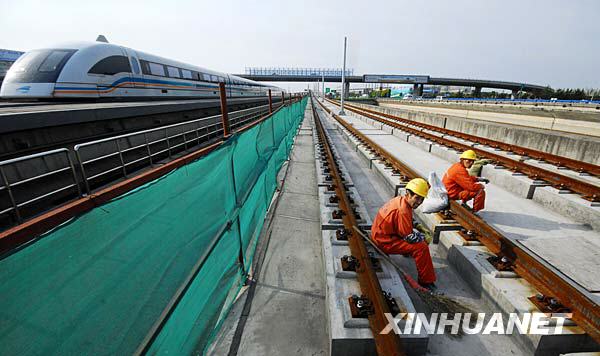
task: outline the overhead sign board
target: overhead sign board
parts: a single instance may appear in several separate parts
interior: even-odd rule
[[[425,84],[429,82],[429,76],[423,75],[387,75],[367,74],[363,76],[363,82],[368,83],[391,83],[414,84]]]

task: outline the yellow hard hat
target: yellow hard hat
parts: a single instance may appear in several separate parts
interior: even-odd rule
[[[472,150],[468,150],[466,151],[465,151],[461,154],[460,159],[475,160],[477,159],[477,157],[476,153]]]
[[[424,198],[427,196],[429,188],[429,184],[424,179],[420,178],[416,178],[411,180],[406,184],[405,189],[409,190],[418,195]]]

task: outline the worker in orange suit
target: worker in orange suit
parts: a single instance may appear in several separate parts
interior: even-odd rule
[[[449,200],[461,200],[465,206],[467,202],[473,198],[473,211],[477,212],[484,209],[485,201],[485,189],[484,185],[478,182],[490,183],[487,178],[470,176],[468,170],[477,158],[476,153],[472,150],[467,150],[461,154],[460,161],[452,165],[444,175],[442,181],[448,193]]]
[[[423,179],[417,178],[408,182],[405,188],[406,192],[405,196],[398,196],[393,198],[380,208],[373,222],[371,230],[374,243],[384,252],[388,254],[400,254],[413,257],[417,266],[419,284],[431,291],[435,291],[435,285],[436,277],[428,245],[431,241],[431,235],[425,228],[419,225],[414,229],[413,224],[413,210],[420,206],[427,195],[430,185]]]

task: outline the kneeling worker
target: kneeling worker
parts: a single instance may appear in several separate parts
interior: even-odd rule
[[[469,200],[473,199],[473,211],[476,212],[482,210],[485,204],[485,193],[484,186],[478,182],[490,183],[488,179],[480,177],[470,176],[468,170],[477,159],[476,153],[472,150],[467,150],[461,154],[460,161],[452,165],[444,175],[442,181],[448,193],[449,200],[462,200],[464,205]]]
[[[436,278],[428,245],[431,241],[431,235],[422,226],[418,225],[413,230],[413,210],[421,205],[429,190],[429,184],[423,179],[417,178],[408,182],[405,188],[407,193],[403,196],[396,196],[380,208],[372,224],[372,238],[376,245],[384,252],[388,254],[400,254],[412,256],[415,260],[418,273],[418,281],[422,286],[434,291]]]

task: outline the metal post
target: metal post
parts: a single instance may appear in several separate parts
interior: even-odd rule
[[[84,162],[81,158],[81,157],[78,146],[75,146],[74,151],[75,149],[76,156],[79,163],[82,176],[86,189],[87,194],[90,195],[91,191],[87,176],[85,170],[84,166]]]
[[[345,80],[346,60],[346,55],[347,37],[344,37],[344,52],[343,61],[342,80],[341,101],[341,109],[339,113],[340,117],[345,115],[344,108],[345,85]]]
[[[66,155],[72,174],[75,187],[76,185],[78,196],[81,197],[83,196],[81,190],[78,180],[75,168],[73,162],[72,158],[71,160],[70,151],[69,153],[67,150]]]
[[[125,178],[126,176],[127,178],[127,173],[125,164],[121,149],[118,140],[115,140],[116,145],[118,152],[119,158],[122,166],[122,170]]]
[[[285,103],[285,94],[282,90],[282,94],[281,92],[282,96],[282,107]]]
[[[245,273],[246,271],[244,260],[244,256],[242,234],[240,223],[240,217],[238,213],[235,218],[238,230],[238,239],[240,246],[238,253],[238,259],[242,268]],[[230,159],[231,177],[231,182],[236,204],[236,210],[241,208],[241,204],[240,199],[238,196],[237,185],[235,179],[235,172],[234,159],[232,154]]]
[[[271,114],[273,110],[272,105],[272,98],[271,89],[269,89],[268,92],[269,108],[269,114]]]
[[[152,156],[149,143],[148,138],[146,133],[144,133],[145,144],[147,149],[147,152],[150,164],[153,168],[153,163]]]
[[[3,182],[5,186],[15,213],[15,215],[19,224],[22,223],[22,219],[19,210],[18,205],[17,205],[10,185],[6,175],[2,167],[0,167],[0,174],[2,178]]]
[[[229,136],[230,134],[230,128],[228,116],[227,103],[225,85],[223,82],[220,82],[219,85],[220,96],[221,112],[223,130],[223,134],[225,138]]]
[[[322,95],[323,99],[325,97],[325,93],[324,78],[324,74],[322,74]]]
[[[168,157],[171,158],[171,149],[170,140],[168,134],[168,128],[165,128],[164,133],[166,140],[168,152]]]

